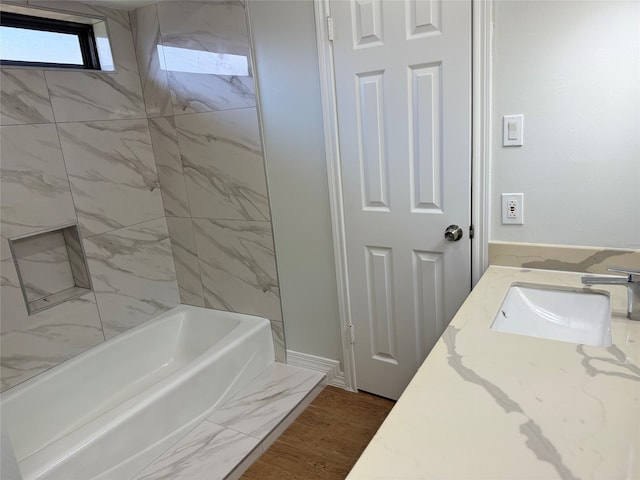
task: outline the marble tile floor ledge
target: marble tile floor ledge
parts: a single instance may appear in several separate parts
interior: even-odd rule
[[[218,408],[213,413],[137,475],[134,480],[193,480],[238,479],[295,420],[326,386],[326,375],[276,362],[267,368],[263,373],[227,402]]]

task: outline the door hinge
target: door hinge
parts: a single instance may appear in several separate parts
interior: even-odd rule
[[[329,16],[326,18],[327,22],[327,30],[328,38],[329,42],[334,40],[334,28],[333,21],[332,17]]]
[[[473,239],[475,234],[474,225],[470,225],[469,230],[470,239]]]
[[[355,342],[355,335],[354,328],[353,324],[348,325],[349,333],[350,344],[354,344]]]

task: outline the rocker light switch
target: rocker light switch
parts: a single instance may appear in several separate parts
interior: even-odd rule
[[[509,115],[503,117],[503,146],[523,146],[523,115]]]

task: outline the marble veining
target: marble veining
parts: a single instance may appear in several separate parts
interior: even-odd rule
[[[557,471],[559,476],[564,480],[579,480],[564,463],[561,456],[549,439],[545,437],[540,426],[530,419],[520,426],[520,431],[526,438],[526,444],[529,449],[533,451],[539,460],[550,463]]]
[[[271,330],[273,339],[274,349],[275,358],[276,362],[287,363],[286,350],[286,344],[284,332],[284,321],[271,320]]]
[[[593,273],[598,274],[610,274],[606,267],[610,266],[621,265],[633,268],[640,268],[640,250],[599,247],[589,247],[565,245],[555,245],[520,243],[493,242],[489,243],[489,264],[498,265],[539,269]]]
[[[204,306],[204,300],[200,269],[197,255],[192,218],[187,218],[167,217],[167,222],[175,264],[177,278],[180,294],[181,303],[199,306]]]
[[[189,434],[170,451],[138,475],[134,480],[190,480],[210,478],[212,479],[223,478],[245,455],[259,444],[259,440],[255,438],[221,426],[205,421]]]
[[[190,216],[190,209],[178,143],[177,134],[173,117],[149,118],[149,127],[161,190],[165,213],[167,216],[186,217]]]
[[[139,8],[131,16],[135,42],[140,65],[145,99],[149,116],[206,112],[251,107],[256,107],[255,88],[251,72],[250,49],[243,2],[191,2],[184,4],[177,2],[162,2],[156,6]],[[245,57],[246,73],[229,74],[225,68],[219,74],[188,71],[183,64],[174,62],[160,51],[165,46],[183,53],[180,57],[192,67],[197,67],[187,58],[194,50],[218,55],[231,54]]]
[[[88,319],[78,319],[74,322],[56,318],[57,322],[44,323],[1,335],[2,347],[1,361],[2,367],[2,389],[10,388],[101,343],[104,339],[95,308],[94,300],[92,295],[87,297],[71,300],[77,308],[80,302],[91,303],[84,311],[94,315]]]
[[[219,2],[199,1],[187,2],[163,2],[158,4],[158,14],[164,44],[217,53],[224,53],[241,54],[249,51],[249,46],[244,1],[223,1]]]
[[[139,79],[133,77],[125,83],[113,73],[95,73],[73,72],[74,76],[69,78],[70,72],[52,71],[45,72],[47,82],[50,86],[50,92],[52,103],[56,117],[60,122],[108,120],[130,118],[143,118],[145,114],[142,93],[139,89]]]
[[[596,347],[491,331],[490,326],[508,289],[514,282],[580,288],[581,273],[492,266],[486,271],[429,355],[349,475],[348,479],[390,478],[489,478],[498,480],[551,479],[585,479],[640,478],[640,458],[636,454],[640,445],[640,323],[626,319],[626,295],[622,288],[602,286],[610,294],[612,313],[612,347]]]
[[[176,123],[179,143],[192,217],[223,219],[269,220],[270,218],[261,144],[255,107],[237,110],[177,116]]]
[[[251,388],[246,388],[225,405],[216,410],[208,419],[212,422],[255,437],[265,437],[281,420],[285,414],[296,406],[321,379],[322,374],[312,374],[305,370],[292,368],[282,364],[277,364],[259,377],[251,384]]]
[[[609,265],[618,263],[625,264],[624,258],[620,262],[616,257],[627,256],[630,252],[625,252],[607,251],[603,250],[594,254],[583,260],[575,263],[559,260],[550,259],[539,261],[525,261],[522,266],[526,268],[547,269],[551,270],[574,271],[588,272],[592,271],[594,267],[605,264]]]
[[[170,71],[168,75],[173,106],[174,110],[177,115],[189,113],[195,113],[255,107],[256,103],[254,80],[251,76],[210,75],[175,71]]]
[[[476,384],[482,387],[506,413],[516,412],[520,413],[524,413],[521,407],[514,401],[503,391],[498,387],[469,368],[464,366],[461,355],[455,351],[455,337],[459,333],[459,329],[449,326],[442,338],[447,347],[448,353],[448,363],[456,372],[462,378],[466,381]]]
[[[235,221],[204,219],[194,218],[195,236],[204,289],[205,305],[214,308],[263,316],[273,320],[282,321],[271,225],[267,222]]]
[[[158,47],[161,43],[160,30],[156,5],[150,5],[130,11],[131,26],[136,53],[140,70],[140,76],[142,84],[147,114],[148,118],[173,115],[167,71],[161,68]]]
[[[180,69],[181,65],[174,65],[167,59],[165,64],[168,71],[173,107],[176,114],[192,113],[252,107],[256,106],[255,89],[251,72],[250,49],[244,6],[243,2],[164,2],[157,5],[163,46],[171,48],[183,49],[185,53],[199,51],[217,55],[228,54],[244,57],[245,61],[246,71],[233,74],[222,70],[220,74],[187,72]]]
[[[1,68],[0,73],[0,125],[50,123],[54,121],[53,112],[43,72],[39,70],[31,69]]]
[[[101,233],[160,217],[164,212],[147,120],[120,120],[113,121],[59,124],[58,129],[79,222],[84,236]]]
[[[20,125],[0,127],[0,139],[2,147],[2,161],[0,166],[1,198],[1,233],[3,238],[1,247],[2,259],[10,258],[10,253],[6,239],[47,229],[59,225],[75,223],[76,216],[55,124],[42,124],[40,125]]]
[[[275,362],[193,430],[135,477],[135,480],[188,480],[237,478],[252,459],[256,459],[277,435],[291,423],[322,389],[326,382],[326,375]],[[218,419],[224,424],[216,423]]]
[[[617,377],[633,381],[640,382],[640,367],[630,362],[624,353],[615,345],[609,346],[606,350],[609,355],[607,356],[602,355],[602,349],[598,349],[594,354],[587,353],[588,346],[582,345],[578,345],[576,348],[577,353],[583,357],[582,362],[586,372],[589,376],[594,377],[601,375]],[[603,365],[609,367],[607,370],[603,369]]]
[[[544,434],[541,429],[525,412],[519,404],[509,397],[507,393],[487,379],[481,376],[463,364],[462,357],[456,350],[456,337],[460,330],[450,325],[442,338],[447,347],[448,353],[448,363],[463,380],[481,386],[506,413],[518,413],[523,415],[528,419],[520,427],[520,431],[526,438],[526,446],[533,451],[538,459],[549,463],[555,468],[562,479],[577,480],[577,478],[563,462],[561,456],[553,444]]]
[[[90,293],[31,316],[27,315],[16,271],[12,260],[0,261],[0,292],[2,299],[0,306],[2,319],[0,341],[1,386],[2,390],[9,388],[58,364],[104,341],[100,320],[94,294]]]
[[[180,303],[175,270],[166,222],[164,217],[103,234],[92,236],[83,240],[106,338],[110,338],[140,324]]]

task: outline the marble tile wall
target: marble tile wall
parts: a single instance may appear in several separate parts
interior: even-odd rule
[[[1,323],[0,346],[0,389],[4,390],[32,377],[104,341],[104,337],[94,293],[92,292],[31,316],[27,315],[15,267],[12,258],[0,261],[0,295],[2,299],[0,306]]]
[[[93,284],[105,334],[107,339],[138,325],[144,321],[171,308],[179,303],[179,295],[167,226],[165,217],[163,217],[86,238],[84,243],[89,265],[93,278]]]
[[[132,27],[153,147],[182,303],[263,316],[271,319],[277,360],[285,361],[284,336],[262,145],[260,135],[244,1],[169,1],[138,8],[130,13]]]
[[[28,237],[18,242],[14,242],[13,250],[23,282],[27,299],[30,302],[71,287],[75,285],[65,241],[62,231],[58,230],[39,235]],[[47,268],[42,268],[44,263]]]
[[[0,126],[0,143],[2,148],[0,206],[1,261],[11,257],[7,239],[75,222],[76,216],[56,127],[55,123]],[[2,111],[10,110],[10,105],[2,101],[0,107]],[[21,70],[10,70],[12,77],[19,77]],[[0,88],[5,98],[5,83],[1,81]],[[2,68],[0,75],[4,78],[6,70]]]
[[[247,74],[234,75],[234,69],[222,65],[217,71],[233,74],[229,75],[199,73],[201,65],[195,69],[197,73],[186,71],[181,62],[172,62],[172,57],[165,54],[170,90],[171,100],[175,114],[193,113],[234,109],[256,106],[254,83],[251,75],[250,56],[250,49],[244,1],[212,1],[176,2],[158,2],[157,7],[161,35],[162,47],[171,51],[177,51],[178,60],[194,51],[214,58],[218,55],[234,55],[245,63]]]
[[[157,172],[151,135],[164,124],[149,126],[128,12],[73,2],[29,1],[30,5],[107,17],[116,67],[115,73],[4,68],[0,69],[0,139],[2,147],[1,181],[0,261],[2,306],[0,330],[1,354],[1,389],[9,388],[180,303],[176,274],[160,188],[160,177],[170,177],[171,172]],[[88,260],[89,272],[95,291],[28,317],[7,239],[48,230],[79,222],[82,238],[68,239],[77,244],[82,241]],[[69,283],[69,270],[64,268],[50,268],[54,257],[40,258],[26,252],[23,261],[42,285],[33,285],[33,296],[55,284]],[[66,251],[77,263],[77,248]],[[46,276],[40,268],[45,263],[49,265]],[[50,252],[63,253],[53,247]]]
[[[80,227],[85,236],[96,235],[164,216],[163,206],[147,119],[93,122],[75,122],[59,124],[58,131]]]

